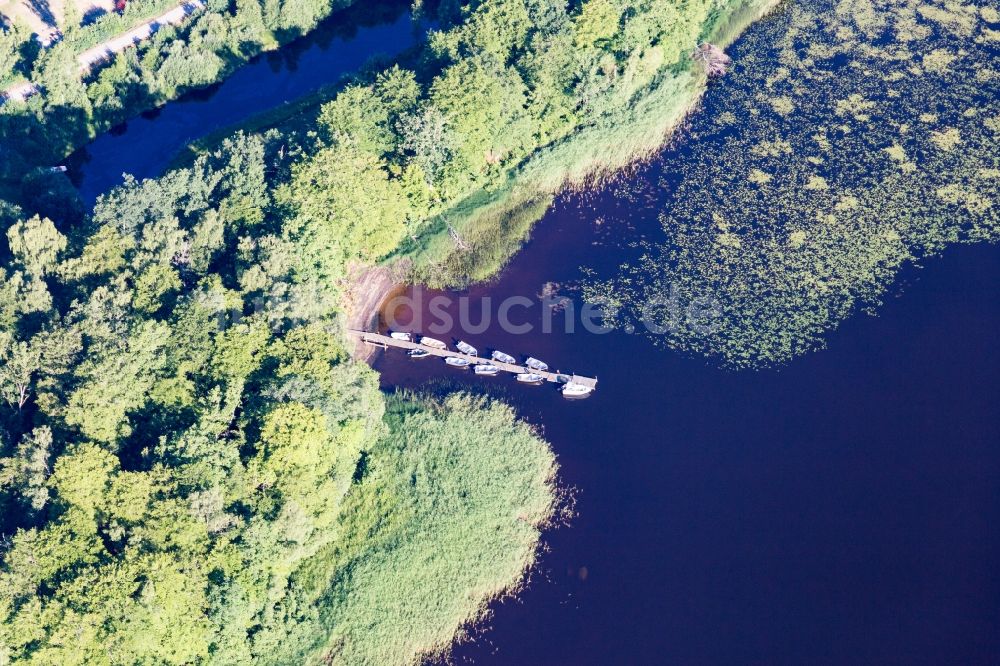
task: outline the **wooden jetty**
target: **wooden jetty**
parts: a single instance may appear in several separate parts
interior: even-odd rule
[[[386,348],[391,347],[409,350],[419,349],[441,358],[461,358],[469,360],[471,364],[491,364],[504,371],[517,374],[532,373],[537,374],[547,381],[555,383],[566,383],[567,377],[569,382],[584,386],[592,390],[596,388],[597,379],[573,374],[534,370],[522,365],[505,363],[485,357],[473,356],[449,349],[439,349],[412,342],[396,339],[382,334],[350,329],[349,333],[357,337],[366,344]]]

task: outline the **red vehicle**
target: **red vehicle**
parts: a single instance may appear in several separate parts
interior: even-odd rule
[[[123,13],[125,11],[127,0],[115,0],[115,11],[119,13]]]

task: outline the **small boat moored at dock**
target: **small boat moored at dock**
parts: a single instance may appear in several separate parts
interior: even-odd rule
[[[409,342],[413,342],[413,337],[411,333],[407,332],[399,331],[390,332],[390,337],[397,340],[401,340]]]
[[[498,350],[494,350],[491,355],[492,359],[499,362],[514,365],[518,364],[516,358],[510,355]]]
[[[503,372],[513,373],[518,383],[528,385],[540,385],[547,381],[555,383],[567,398],[587,396],[596,389],[598,379],[580,375],[549,371],[547,364],[531,356],[526,361],[527,368],[512,357],[498,350],[492,350],[490,359],[451,349],[448,345],[440,340],[411,333],[417,343],[389,335],[349,328],[349,332],[365,344],[385,349],[394,348],[405,350],[410,358],[423,358],[434,356],[444,359],[449,367],[461,369],[474,368],[476,375],[497,376]],[[466,352],[478,353],[476,349],[467,343],[457,339],[453,341]],[[516,362],[509,364],[508,359]]]
[[[533,357],[529,357],[524,364],[530,369],[542,372],[548,371],[549,366],[542,361]]]
[[[443,350],[447,349],[447,345],[443,341],[439,340],[429,337],[424,336],[420,338],[419,343],[425,346],[437,349]]]
[[[478,350],[471,345],[463,341],[459,341],[456,345],[456,347],[461,353],[472,356],[478,356]]]
[[[584,385],[572,382],[570,382],[563,385],[561,391],[564,397],[583,397],[588,396],[592,393],[593,389]]]

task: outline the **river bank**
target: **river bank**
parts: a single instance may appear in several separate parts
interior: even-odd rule
[[[163,25],[154,21],[135,31],[108,42],[112,49],[97,48],[87,51],[87,62],[81,65],[68,41],[58,43],[43,52],[27,47],[19,49],[10,66],[32,72],[33,79],[21,85],[49,91],[45,94],[8,99],[0,108],[0,131],[4,133],[6,150],[0,156],[0,194],[16,199],[22,182],[34,169],[49,169],[95,138],[143,112],[158,109],[181,96],[203,90],[223,81],[251,60],[293,43],[339,12],[365,14],[370,8],[353,6],[353,0],[329,2],[302,0],[293,12],[279,11],[276,5],[262,7],[256,2],[238,6],[201,9],[199,3],[187,4],[164,15]]]
[[[195,148],[208,136],[217,138],[212,144],[214,150],[233,133],[232,127],[249,116],[255,119],[278,117],[285,118],[302,104],[302,99],[313,99],[328,87],[336,87],[337,81],[354,73],[379,52],[390,57],[413,46],[418,39],[405,2],[389,2],[378,13],[371,8],[342,11],[307,35],[280,49],[255,58],[224,80],[203,90],[190,93],[158,109],[133,118],[80,148],[68,158],[69,174],[86,205],[92,206],[99,196],[120,185],[125,172],[141,180],[157,177],[172,169],[190,166],[197,155],[207,151]]]
[[[516,587],[537,557],[541,531],[557,508],[555,457],[546,443],[505,405],[460,395],[441,402],[379,393],[374,371],[351,360],[332,332],[343,313],[308,289],[330,285],[304,258],[324,248],[297,234],[294,220],[275,214],[283,202],[266,181],[287,152],[257,136],[237,138],[195,168],[120,186],[99,200],[83,226],[57,228],[51,220],[19,212],[9,231],[0,358],[29,364],[52,342],[66,353],[58,368],[29,366],[17,410],[3,410],[0,458],[13,475],[0,491],[2,533],[13,535],[0,565],[0,651],[13,662],[107,661],[124,664],[144,661],[254,663],[408,663],[445,650],[466,621],[480,617],[489,601]],[[42,471],[28,458],[40,449],[46,461]],[[80,491],[79,471],[95,483]],[[135,493],[123,504],[118,492]]]
[[[79,73],[81,77],[86,77],[97,67],[104,64],[126,49],[135,47],[153,36],[161,28],[179,25],[185,21],[195,12],[204,8],[204,0],[187,0],[178,6],[174,7],[158,16],[148,19],[124,33],[114,37],[81,53],[77,58],[79,65]],[[37,86],[30,82],[22,82],[0,91],[0,104],[7,100],[24,101],[29,97],[39,93]]]
[[[618,103],[613,113],[596,114],[593,120],[565,138],[536,151],[484,187],[447,203],[432,219],[418,222],[382,263],[395,274],[406,272],[409,280],[434,285],[464,283],[486,279],[497,272],[522,243],[532,224],[543,214],[558,191],[591,183],[627,164],[640,160],[658,150],[696,105],[707,84],[706,76],[691,62],[687,49],[680,48],[677,63],[664,63],[656,47],[642,56],[653,64],[643,65],[634,58],[621,66],[621,77],[636,79],[625,88],[635,93],[627,104]],[[171,154],[177,150],[177,139],[187,135],[186,125],[197,122],[190,116],[209,113],[210,123],[199,122],[200,131],[217,129],[188,154],[210,155],[234,129],[230,119],[245,113],[246,102],[238,91],[241,80],[251,95],[258,91],[253,72],[238,73],[204,104],[171,105],[164,113],[132,122],[124,133],[106,135],[80,153],[71,171],[88,201],[94,198],[127,171],[141,178],[154,175],[169,164]],[[285,133],[305,134],[314,129],[321,102],[329,102],[336,95],[323,91],[240,123],[241,129],[260,133],[276,127]],[[755,0],[732,5],[698,27],[702,38],[726,47],[750,24],[777,6],[773,0]],[[345,303],[349,320],[370,321],[378,306],[366,296],[364,311],[358,311],[355,303]],[[178,137],[163,130],[165,122],[185,133]],[[402,21],[390,29],[399,43]],[[345,295],[357,291],[348,276]],[[138,141],[143,143],[142,150],[124,150]],[[317,70],[315,81],[327,70]]]
[[[404,243],[386,262],[401,260],[412,262],[411,281],[435,288],[464,285],[486,280],[496,275],[526,239],[532,227],[548,209],[557,194],[565,190],[593,186],[607,176],[658,153],[690,113],[697,108],[709,79],[688,57],[662,72],[632,100],[622,114],[597,118],[595,123],[581,128],[571,136],[534,153],[508,172],[501,184],[469,194],[432,220],[420,237]],[[724,14],[704,29],[701,39],[726,49],[751,25],[779,7],[782,0],[750,0]],[[465,247],[458,247],[453,239],[455,231],[462,237]]]
[[[988,527],[995,493],[997,424],[990,400],[999,362],[989,336],[996,327],[996,248],[969,248],[904,316],[852,323],[829,354],[812,355],[783,372],[727,373],[680,354],[666,354],[630,333],[519,335],[495,326],[472,340],[601,377],[601,391],[586,402],[567,403],[556,391],[518,386],[388,354],[375,362],[383,389],[410,388],[452,397],[417,401],[378,392],[374,372],[348,358],[332,331],[349,320],[337,289],[355,287],[359,322],[400,279],[389,272],[358,270],[352,255],[407,238],[420,269],[391,265],[445,283],[484,279],[513,258],[497,280],[445,295],[485,299],[560,293],[573,302],[581,262],[612,275],[638,234],[661,235],[662,188],[676,174],[656,159],[603,186],[550,199],[574,172],[588,183],[606,155],[640,155],[639,143],[616,143],[633,128],[652,143],[665,137],[659,103],[672,110],[694,75],[670,71],[636,104],[635,127],[606,120],[529,158],[519,186],[461,198],[474,222],[446,219],[435,229],[396,213],[449,183],[416,143],[438,103],[459,118],[473,97],[465,79],[394,72],[329,109],[314,141],[292,157],[281,140],[240,136],[187,169],[117,190],[95,209],[92,235],[60,257],[67,240],[39,219],[18,226],[12,271],[12,301],[35,309],[19,322],[17,350],[70,348],[64,367],[38,370],[40,398],[9,431],[18,451],[44,451],[49,422],[58,437],[54,479],[37,484],[36,466],[12,464],[42,503],[55,491],[50,514],[18,512],[13,567],[3,570],[4,647],[48,663],[60,661],[61,650],[155,661],[168,651],[179,664],[210,655],[236,663],[403,663],[438,654],[484,616],[487,602],[517,590],[525,613],[498,615],[497,652],[473,644],[456,653],[515,663],[714,663],[914,660],[993,662],[997,549]],[[459,26],[435,39],[437,57],[492,92],[493,63],[453,54],[483,43]],[[538,553],[555,505],[553,449],[559,452],[568,484],[583,489],[575,528],[545,536],[552,553]],[[606,38],[589,25],[568,35],[595,54],[595,80],[610,76]],[[490,134],[458,156],[492,164],[503,157]],[[538,428],[527,428],[508,407],[455,393],[462,389],[504,398]],[[521,228],[546,210],[549,217],[520,254]],[[470,131],[491,132],[497,116],[471,117]],[[557,584],[523,586],[527,567]],[[383,99],[402,101],[397,115],[376,115]],[[538,325],[552,312],[531,306],[525,315]],[[469,168],[451,179],[466,184],[484,172]]]

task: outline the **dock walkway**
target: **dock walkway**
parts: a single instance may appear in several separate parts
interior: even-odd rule
[[[439,349],[412,342],[397,339],[376,333],[349,329],[349,333],[361,339],[364,343],[385,348],[391,347],[409,350],[416,349],[424,350],[430,354],[442,358],[463,358],[469,360],[473,364],[491,364],[504,371],[517,374],[530,373],[538,374],[547,381],[555,383],[567,383],[565,378],[569,378],[569,382],[582,385],[592,390],[596,388],[597,379],[568,373],[559,373],[534,370],[522,365],[505,363],[485,357],[473,356],[449,349]]]

